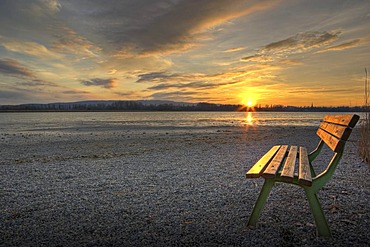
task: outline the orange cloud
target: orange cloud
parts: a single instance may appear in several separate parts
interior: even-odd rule
[[[62,30],[61,34],[56,34],[55,36],[56,40],[53,43],[52,48],[59,52],[66,53],[70,53],[76,55],[80,55],[84,57],[97,57],[101,49],[85,38],[79,35],[73,30],[67,27],[65,27],[60,30]]]
[[[20,41],[7,39],[0,37],[1,45],[7,50],[12,52],[24,54],[40,58],[60,58],[60,55],[48,49],[48,48],[41,44],[34,42]]]
[[[317,51],[316,53],[322,53],[330,51],[338,51],[345,50],[351,48],[357,47],[361,42],[360,41],[362,40],[358,39],[357,39],[344,43],[334,46],[328,47],[328,48]]]
[[[246,49],[244,48],[246,47],[234,47],[236,48],[231,48],[224,51],[225,53],[236,52],[242,50]]]

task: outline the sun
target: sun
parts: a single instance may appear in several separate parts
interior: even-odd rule
[[[252,111],[254,111],[255,106],[256,108],[258,98],[259,98],[256,93],[247,91],[249,92],[242,92],[238,95],[239,97],[239,101],[241,105],[241,110]]]
[[[254,101],[250,98],[245,98],[242,100],[242,104],[246,107],[250,107],[249,108],[254,106],[255,105]]]

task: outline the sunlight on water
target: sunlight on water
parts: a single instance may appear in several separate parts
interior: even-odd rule
[[[245,117],[243,121],[244,124],[250,126],[254,125],[254,121],[256,120],[252,117],[252,112],[247,112],[245,115]]]
[[[115,130],[122,131],[129,130],[168,129],[172,130],[181,129],[189,129],[208,130],[216,128],[252,126],[256,127],[261,126],[318,126],[324,115],[333,114],[339,114],[337,113],[311,112],[63,112],[35,113],[0,113],[0,131],[5,132],[34,131],[85,131],[89,131],[94,129],[105,130]]]

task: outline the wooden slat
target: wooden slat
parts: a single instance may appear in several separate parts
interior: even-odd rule
[[[322,122],[320,126],[320,128],[333,135],[339,139],[346,140],[348,139],[350,135],[352,130],[350,128],[343,126],[325,122]]]
[[[295,165],[296,162],[298,149],[297,146],[291,146],[290,150],[288,155],[281,173],[281,176],[282,180],[291,182],[293,181]]]
[[[279,145],[277,146],[273,146],[260,160],[255,163],[251,169],[250,168],[246,174],[247,179],[248,178],[257,178],[261,176],[262,174],[262,173],[267,165],[271,160],[274,156],[281,146]]]
[[[331,123],[338,124],[352,128],[355,126],[359,119],[359,116],[355,114],[353,115],[328,115],[324,117],[323,121]]]
[[[264,172],[262,176],[265,178],[274,178],[276,175],[277,171],[279,168],[286,154],[287,149],[288,147],[287,145],[283,145],[279,150]]]
[[[321,129],[319,129],[317,130],[317,134],[334,152],[338,152],[342,151],[345,143],[345,141],[339,139],[332,135]]]
[[[299,150],[299,165],[298,182],[303,185],[310,186],[312,185],[312,179],[311,175],[310,166],[308,158],[307,149],[304,147],[300,147]]]

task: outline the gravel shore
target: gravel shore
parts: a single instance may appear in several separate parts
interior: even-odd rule
[[[312,151],[319,140],[313,127],[252,127],[246,128],[217,128],[206,130],[180,129],[145,129],[132,131],[128,130],[90,128],[70,130],[61,129],[24,131],[20,133],[0,133],[0,246],[370,246],[370,193],[369,166],[359,159],[357,153],[358,129],[354,131],[346,147],[345,154],[333,178],[318,195],[333,234],[333,239],[324,239],[316,237],[316,228],[303,190],[296,186],[277,184],[273,189],[256,229],[249,229],[246,224],[262,185],[264,179],[244,179],[245,172],[274,144],[290,144],[303,145]],[[324,150],[323,156],[318,161],[318,168],[324,169],[330,158],[330,150]]]

